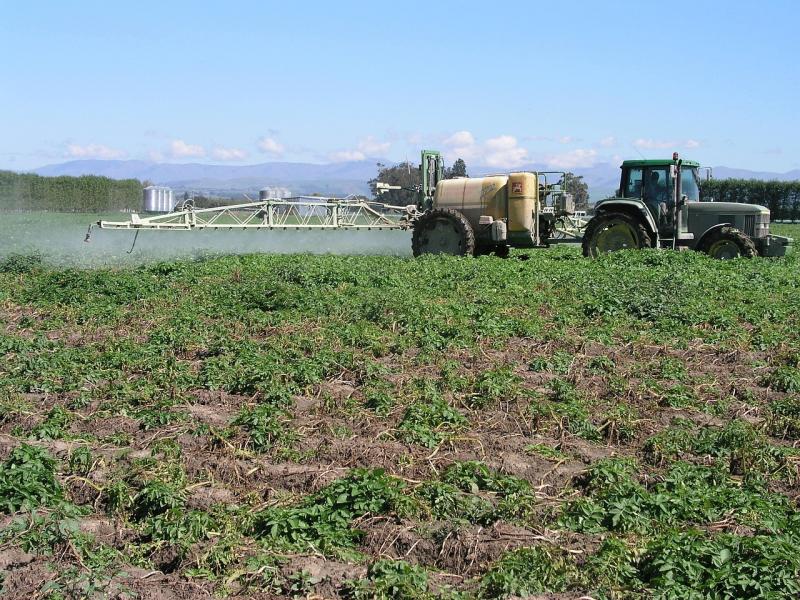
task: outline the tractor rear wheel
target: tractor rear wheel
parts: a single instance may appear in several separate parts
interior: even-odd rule
[[[443,208],[437,208],[429,211],[420,216],[414,223],[412,237],[412,250],[415,257],[425,254],[445,254],[459,256],[470,256],[474,255],[476,247],[474,232],[471,226],[462,213],[451,209]]]
[[[625,213],[609,212],[595,216],[586,227],[582,244],[583,254],[587,257],[597,257],[602,254],[625,249],[639,249],[652,247],[652,240],[648,231],[641,221]]]
[[[741,257],[750,258],[757,256],[757,251],[755,246],[751,239],[744,233],[732,227],[723,227],[711,232],[703,242],[699,250],[706,253],[713,258],[723,260],[727,260]]]

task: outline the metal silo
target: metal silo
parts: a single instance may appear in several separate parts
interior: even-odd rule
[[[146,186],[143,191],[143,212],[158,212],[157,202],[156,195],[156,190],[155,186]]]
[[[170,212],[174,207],[174,194],[171,188],[160,186],[149,186],[143,189],[143,208],[144,212],[152,212],[159,213]]]

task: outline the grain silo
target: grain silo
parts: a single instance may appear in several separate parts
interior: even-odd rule
[[[143,191],[143,212],[162,213],[173,211],[174,206],[174,195],[172,189],[164,186],[146,186]]]

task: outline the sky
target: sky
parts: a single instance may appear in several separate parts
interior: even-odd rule
[[[797,36],[800,2],[783,0],[670,2],[564,0],[544,2],[396,2],[142,1],[0,1],[0,169],[24,170],[69,160],[90,158],[247,164],[275,161],[417,160],[421,148],[441,149],[449,162],[460,156],[469,164],[508,168],[536,162],[557,169],[577,169],[628,158],[669,156],[674,151],[705,164],[783,172],[800,167],[800,72]]]

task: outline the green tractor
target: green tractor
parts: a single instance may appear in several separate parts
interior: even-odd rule
[[[704,252],[717,259],[760,256],[776,257],[785,255],[792,242],[791,238],[769,235],[770,211],[764,206],[735,203],[700,202],[699,163],[681,159],[676,152],[670,160],[629,160],[622,163],[620,186],[616,196],[598,202],[595,206],[595,214],[585,229],[582,244],[584,256],[591,257],[622,249],[655,248],[689,249]]]

